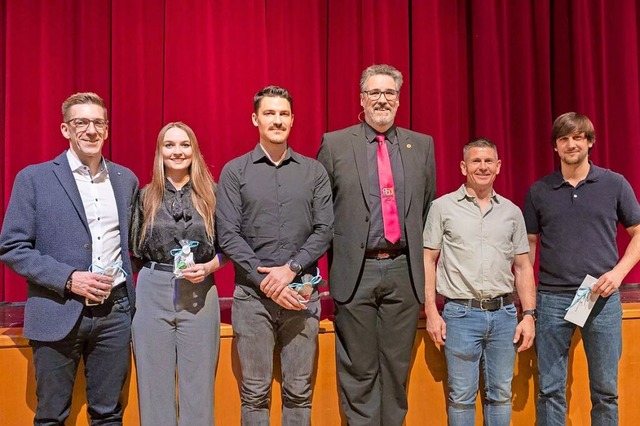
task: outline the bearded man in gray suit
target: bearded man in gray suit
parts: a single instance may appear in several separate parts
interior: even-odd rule
[[[130,356],[130,329],[134,292],[128,242],[131,207],[138,188],[138,180],[130,170],[106,160],[102,155],[102,147],[108,136],[107,110],[102,99],[94,93],[76,93],[62,103],[63,121],[60,126],[62,135],[69,141],[69,149],[51,161],[26,167],[16,177],[0,236],[0,260],[27,280],[28,290],[23,335],[31,341],[36,381],[37,404],[34,425],[63,425],[70,412],[73,388],[81,356],[85,366],[88,409],[92,425],[122,424],[123,407],[120,401],[120,394],[128,372]]]
[[[402,425],[407,409],[406,384],[419,313],[424,299],[424,278],[422,234],[429,206],[435,195],[435,164],[432,137],[394,126],[402,80],[401,72],[389,65],[373,65],[364,70],[360,83],[360,102],[364,112],[364,123],[324,135],[318,158],[327,170],[332,185],[334,209],[334,237],[330,258],[330,291],[335,301],[336,354],[341,405],[349,425]]]

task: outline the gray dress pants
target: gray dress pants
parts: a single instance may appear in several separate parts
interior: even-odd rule
[[[214,379],[219,350],[220,328],[220,315],[217,291],[212,274],[203,282],[194,284],[186,280],[174,278],[172,273],[145,267],[139,272],[136,291],[136,312],[132,326],[133,341],[137,375],[141,426],[193,426],[214,424]]]

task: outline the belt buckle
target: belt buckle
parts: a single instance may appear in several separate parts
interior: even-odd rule
[[[483,310],[489,311],[496,310],[495,308],[493,309],[492,309],[489,307],[485,307],[485,303],[497,302],[497,300],[496,299],[486,298],[482,298],[484,299],[480,299],[480,309]]]
[[[377,261],[378,260],[382,260],[389,259],[391,256],[392,255],[388,252],[383,251],[379,251],[376,256]]]

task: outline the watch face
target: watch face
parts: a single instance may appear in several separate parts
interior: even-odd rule
[[[291,270],[297,274],[297,273],[301,272],[302,268],[300,264],[300,263],[295,260],[290,260],[288,263],[289,266]]]

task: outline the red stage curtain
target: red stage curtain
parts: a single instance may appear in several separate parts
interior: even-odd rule
[[[405,77],[397,123],[435,136],[439,195],[454,189],[463,181],[458,168],[462,147],[471,137],[484,136],[497,142],[504,167],[495,188],[521,206],[529,185],[558,165],[548,136],[554,117],[572,109],[589,115],[596,126],[597,142],[592,153],[595,162],[624,174],[634,187],[640,187],[636,140],[640,132],[640,93],[638,82],[639,12],[635,1],[577,0],[244,0],[135,0],[127,2],[116,0],[11,0],[0,3],[0,103],[2,146],[0,198],[5,209],[16,173],[28,164],[49,160],[68,146],[59,132],[61,102],[74,91],[95,91],[106,99],[112,125],[105,155],[134,170],[143,185],[149,181],[157,133],[166,122],[182,120],[194,129],[216,180],[225,162],[253,148],[258,135],[250,120],[253,94],[268,83],[286,86],[293,94],[295,122],[290,145],[303,154],[315,156],[322,133],[357,123],[360,110],[358,81],[363,68],[373,63],[390,63],[400,69]],[[17,301],[26,299],[26,287],[21,279],[4,267],[0,275],[0,300]],[[231,266],[217,274],[221,295],[230,296],[233,287]],[[640,282],[640,269],[627,276],[626,282]],[[620,241],[622,249],[628,240],[622,230]]]

